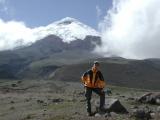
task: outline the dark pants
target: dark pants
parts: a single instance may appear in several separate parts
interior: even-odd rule
[[[99,95],[100,97],[100,109],[102,109],[105,103],[105,91],[104,93],[103,89],[99,88],[93,88],[85,87],[85,95],[87,102],[87,112],[90,113],[91,113],[91,101],[92,91]]]

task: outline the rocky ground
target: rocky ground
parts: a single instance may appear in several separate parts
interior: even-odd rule
[[[112,112],[103,114],[98,114],[98,113],[91,117],[89,117],[86,115],[84,91],[83,87],[80,82],[68,82],[48,80],[26,80],[22,81],[18,80],[0,80],[0,120],[98,120],[96,119],[103,120],[134,120],[138,118],[140,113],[140,117],[142,117],[146,110],[153,119],[158,120],[160,119],[160,105],[142,102],[138,102],[137,98],[147,93],[152,92],[158,92],[154,91],[147,90],[137,89],[122,87],[113,86],[109,85],[105,88],[112,91],[112,94],[108,95],[106,93],[106,99],[117,99],[126,109],[130,113],[126,114]],[[93,94],[92,101],[92,112],[96,111],[95,102],[99,97],[95,94]],[[146,117],[145,119],[150,119]]]

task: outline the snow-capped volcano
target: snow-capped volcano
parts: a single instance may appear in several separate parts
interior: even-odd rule
[[[67,17],[59,21],[57,21],[47,26],[43,27],[36,28],[34,31],[34,35],[36,35],[41,38],[42,38],[48,35],[52,34],[57,36],[61,38],[65,42],[69,42],[73,40],[79,39],[83,40],[87,35],[96,36],[100,36],[100,35],[97,31],[90,27],[84,24],[73,18]]]
[[[7,22],[0,20],[0,51],[11,49],[13,49],[17,47],[19,48],[20,47],[27,46],[32,44],[38,40],[42,39],[50,35],[54,35],[60,37],[63,41],[64,42],[68,42],[79,39],[83,40],[87,35],[94,36],[100,36],[100,35],[97,31],[86,25],[73,18],[67,17],[59,21],[53,22],[53,23],[46,26],[42,26],[33,28],[30,28],[25,25],[25,23],[16,21],[11,21]]]

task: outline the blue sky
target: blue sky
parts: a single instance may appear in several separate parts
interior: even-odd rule
[[[68,17],[72,17],[77,19],[86,24],[96,29],[97,29],[98,24],[99,20],[103,18],[103,16],[105,16],[108,9],[111,8],[112,4],[112,0],[0,0],[0,19],[7,21],[14,20],[18,21],[22,21],[29,27],[36,27],[44,25],[47,25],[53,22],[61,19],[68,16]]]

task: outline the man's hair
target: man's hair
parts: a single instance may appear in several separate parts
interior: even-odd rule
[[[100,63],[98,61],[94,61],[94,65],[98,65],[99,67]]]

